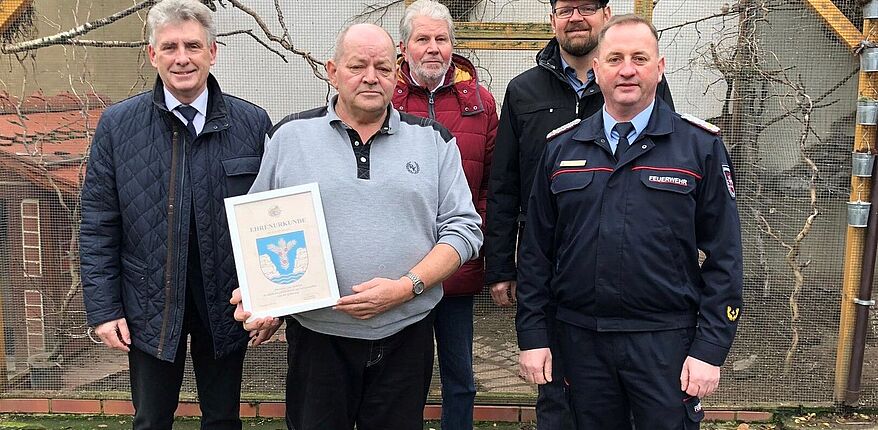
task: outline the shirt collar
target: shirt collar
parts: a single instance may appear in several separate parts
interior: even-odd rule
[[[206,117],[208,101],[208,92],[206,87],[199,96],[189,105],[197,110],[202,116]],[[177,99],[176,99],[166,86],[163,86],[166,107],[172,112],[179,106],[184,104]]]
[[[393,134],[399,129],[400,123],[400,113],[390,104],[388,104],[388,113],[385,118],[379,133]],[[338,94],[332,96],[328,105],[328,113],[327,117],[331,125],[337,122],[344,127],[348,127],[338,115],[335,109],[336,104],[338,100]]]
[[[639,113],[630,121],[634,127],[633,136],[629,140],[629,142],[634,142],[638,136],[642,133],[647,126],[655,106],[655,99],[646,108]],[[602,109],[604,131],[606,136],[614,141],[618,140],[618,136],[611,136],[613,128],[618,122],[606,111],[606,103]]]
[[[563,56],[561,56],[561,65],[564,75],[573,88],[581,95],[582,91],[594,81],[594,73],[592,69],[587,70],[587,78],[586,82],[582,82],[577,75],[577,71],[564,60]]]

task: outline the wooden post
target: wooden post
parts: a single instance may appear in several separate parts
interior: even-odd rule
[[[0,30],[5,29],[11,22],[15,20],[28,4],[29,5],[33,0],[2,0],[0,3]]]
[[[839,403],[843,401],[849,369],[853,332],[855,321],[855,305],[852,300],[857,297],[861,275],[865,228],[847,227],[846,243],[845,248],[841,311],[837,349],[834,394],[834,398]],[[876,126],[867,126],[856,124],[853,151],[876,153]],[[871,201],[870,190],[871,178],[851,177],[851,192],[849,201]],[[868,74],[860,70],[858,95],[878,99],[878,74]],[[878,20],[864,20],[863,34],[867,40],[878,40]]]
[[[654,5],[653,0],[635,0],[634,7],[634,13],[641,16],[652,23]]]
[[[805,2],[824,22],[850,49],[855,48],[863,38],[863,34],[859,32],[856,28],[835,5],[831,0],[805,0]]]

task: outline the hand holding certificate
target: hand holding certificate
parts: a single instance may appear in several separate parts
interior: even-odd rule
[[[257,318],[282,316],[335,305],[339,298],[339,294],[318,186],[312,183],[303,185],[224,199],[225,203],[243,306],[245,311],[251,313],[249,321]]]

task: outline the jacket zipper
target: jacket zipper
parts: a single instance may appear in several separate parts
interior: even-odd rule
[[[575,111],[575,118],[579,118],[580,102],[581,100],[577,91],[573,87],[566,79],[567,78],[560,74],[550,65],[541,61],[538,64],[542,67],[548,70],[571,89],[573,93],[575,102],[574,101]]]
[[[173,257],[177,254],[175,237],[176,217],[176,212],[174,204],[176,200],[176,174],[178,163],[179,139],[179,133],[176,124],[172,125],[173,130],[172,147],[172,156],[170,170],[169,196],[168,215],[168,231],[167,252],[165,268],[165,297],[160,335],[157,351],[158,358],[160,358],[163,352],[172,300],[172,274],[178,273],[174,264],[179,260]],[[181,189],[185,171],[181,172]],[[185,146],[184,144],[183,162],[185,163]]]
[[[430,92],[429,95],[428,99],[429,111],[429,115],[430,119],[434,119],[435,121],[435,115],[434,106],[435,102],[434,97],[434,92]]]

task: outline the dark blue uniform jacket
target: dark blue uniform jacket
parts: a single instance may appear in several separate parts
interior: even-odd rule
[[[720,137],[681,118],[659,99],[647,125],[617,164],[605,136],[601,111],[550,141],[537,166],[519,258],[517,331],[521,350],[548,347],[544,308],[553,296],[558,302],[557,320],[596,331],[654,331],[698,326],[689,356],[720,366],[726,358],[735,333],[742,300],[742,257],[739,219],[735,202],[732,166]],[[699,266],[699,249],[707,256]]]
[[[246,101],[222,93],[214,77],[210,75],[207,83],[209,94],[206,121],[201,133],[193,142],[189,137],[185,125],[166,108],[162,82],[158,78],[153,90],[133,97],[107,108],[98,123],[92,144],[82,195],[82,213],[80,247],[82,285],[88,324],[93,326],[124,317],[131,333],[133,346],[162,360],[173,361],[180,341],[186,293],[186,272],[193,204],[204,291],[215,354],[221,356],[246,345],[248,335],[233,317],[234,306],[228,305],[232,290],[238,286],[223,198],[247,193],[259,169],[266,133],[271,127],[270,119],[264,110]]]

